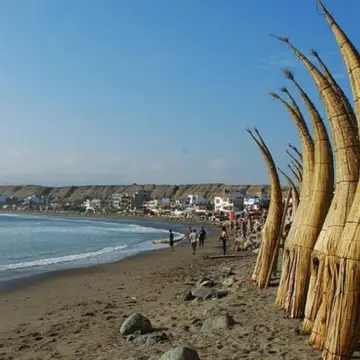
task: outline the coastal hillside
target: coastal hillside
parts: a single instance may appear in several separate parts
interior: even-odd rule
[[[247,195],[261,195],[262,191],[266,192],[270,190],[270,185],[228,185],[219,183],[217,184],[200,184],[178,185],[155,185],[151,184],[143,185],[100,185],[53,187],[41,186],[34,185],[0,186],[0,193],[8,197],[14,197],[21,199],[31,195],[42,196],[50,196],[58,198],[59,200],[72,201],[81,200],[85,198],[106,200],[114,194],[131,194],[141,189],[151,191],[151,198],[158,199],[165,197],[170,197],[174,199],[181,199],[191,194],[201,195],[207,198],[212,198],[218,195],[224,195],[226,191],[239,190],[245,190]],[[288,188],[284,188],[284,192]]]

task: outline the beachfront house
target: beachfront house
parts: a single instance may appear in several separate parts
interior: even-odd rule
[[[33,195],[25,197],[23,201],[23,205],[39,205],[41,203],[41,199],[37,196],[36,195]]]
[[[121,204],[123,196],[122,194],[116,193],[114,194],[112,194],[111,198],[107,201],[108,205],[115,208],[119,208]]]
[[[143,207],[144,203],[145,203],[151,199],[151,193],[152,192],[141,189],[142,190],[137,191],[130,197],[131,199],[130,204],[131,208],[135,209],[139,209]]]
[[[201,195],[188,195],[187,197],[186,204],[189,206],[193,206],[204,205],[208,203],[207,199]]]
[[[244,201],[244,205],[247,209],[252,210],[258,210],[260,207],[261,203],[261,199],[257,196],[247,196],[249,197],[245,197]]]
[[[0,204],[5,204],[7,200],[7,197],[4,195],[0,193]]]
[[[145,207],[150,210],[156,210],[159,205],[159,200],[155,199],[151,199],[153,200],[149,200],[144,203],[144,207]]]
[[[213,201],[214,207],[214,211],[217,212],[225,212],[231,210],[233,210],[242,209],[242,208],[244,204],[244,195],[243,191],[239,190],[234,190],[230,191],[225,191],[223,196],[215,196]]]

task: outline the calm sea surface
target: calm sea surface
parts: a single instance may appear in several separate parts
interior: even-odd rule
[[[143,221],[94,219],[84,218],[63,218],[59,217],[6,214],[0,214],[0,283],[57,270],[87,266],[115,261],[142,251],[157,249],[164,245],[153,246],[152,240],[168,239],[168,229],[172,227],[176,238],[180,238],[185,233],[187,226],[181,224]]]

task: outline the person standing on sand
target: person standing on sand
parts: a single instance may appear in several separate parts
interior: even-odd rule
[[[225,227],[222,227],[222,231],[221,235],[219,239],[219,242],[221,242],[221,246],[223,250],[223,255],[226,256],[227,254],[227,243],[229,239],[229,237]]]
[[[204,246],[204,242],[206,238],[206,232],[202,226],[199,234],[199,248],[203,248]]]
[[[196,229],[194,229],[190,235],[189,238],[190,244],[191,242],[192,252],[193,250],[192,255],[195,255],[196,249],[198,238],[196,231]]]
[[[172,231],[172,229],[170,229],[169,232],[169,243],[171,251],[174,251],[174,235]]]
[[[190,225],[188,231],[186,235],[188,240],[190,241],[190,236],[192,233],[193,232],[191,227]]]

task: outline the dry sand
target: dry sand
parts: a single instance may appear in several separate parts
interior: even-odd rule
[[[296,329],[301,322],[290,319],[274,305],[276,286],[261,292],[250,279],[256,256],[251,253],[243,254],[242,258],[211,260],[204,259],[204,254],[221,254],[217,244],[217,235],[206,240],[206,248],[192,257],[189,245],[178,246],[174,252],[165,250],[142,254],[117,263],[55,274],[0,295],[0,360],[71,359],[77,360],[108,359],[130,359],[157,360],[167,349],[179,345],[186,345],[196,349],[202,360],[261,359],[320,359],[322,354],[306,344],[307,337],[297,334]],[[229,290],[229,295],[223,299],[198,302],[182,301],[176,297],[194,287],[184,283],[188,276],[197,279],[202,275],[218,277],[225,265],[234,268],[236,282]],[[151,347],[135,346],[120,335],[119,328],[124,318],[134,312],[141,313],[150,319],[154,327],[164,329],[173,336],[169,340]],[[237,322],[231,329],[202,332],[201,327],[203,320],[220,309],[225,309]]]

